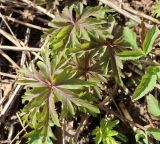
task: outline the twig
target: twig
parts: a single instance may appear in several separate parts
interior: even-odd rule
[[[15,79],[17,79],[17,75],[10,74],[6,73],[0,72],[0,75],[3,76]]]
[[[113,102],[113,103],[118,111],[121,116],[122,114],[122,113],[115,101],[112,95],[111,94],[111,98]]]
[[[14,124],[12,123],[10,127],[10,128],[7,140],[10,141],[11,141],[12,137],[14,133]]]
[[[25,41],[24,42],[25,46],[28,46],[28,42],[29,40],[31,29],[29,28],[27,28],[25,35]],[[22,54],[20,64],[22,67],[24,64],[26,59],[26,55],[27,53],[23,51]],[[31,55],[29,54],[28,52],[29,56]]]
[[[142,20],[138,17],[124,10],[117,6],[112,2],[108,0],[98,0],[101,2],[105,4],[114,9],[121,14],[131,19],[140,24],[141,24]],[[145,23],[145,26],[148,28],[152,28],[152,25],[151,25],[147,23]]]
[[[17,42],[17,38],[11,35],[5,31],[1,29],[0,30],[0,34],[1,34],[10,41],[14,44],[19,47],[21,46],[19,42],[18,40]]]
[[[121,4],[123,5],[123,9],[124,9],[129,12],[140,17],[144,18],[153,22],[159,25],[160,23],[160,21],[150,16],[149,16],[142,12],[134,10],[134,9],[130,7],[125,4]]]
[[[11,28],[8,24],[3,15],[0,13],[0,16],[4,22],[6,26],[12,35],[13,37],[17,42],[18,44],[19,42],[16,38],[16,37],[13,32]]]
[[[22,129],[12,140],[9,144],[13,144],[13,143],[16,139],[24,130]],[[25,126],[25,130],[29,125],[29,124]]]
[[[11,93],[9,100],[8,100],[0,114],[0,127],[4,121],[6,117],[8,112],[9,112],[12,107],[14,103],[17,98],[18,94],[21,90],[23,87],[24,86],[16,85],[15,90],[14,89],[13,93]]]
[[[56,17],[54,15],[49,12],[47,12],[47,10],[39,6],[38,6],[29,0],[20,0],[26,3],[34,8],[47,15],[51,18],[54,19]]]
[[[18,113],[16,113],[16,115],[24,131],[27,133],[25,126],[24,126],[20,117]]]
[[[1,50],[0,49],[0,53],[7,61],[8,59],[8,63],[9,61],[15,69],[16,68],[19,69],[20,67],[9,57],[6,53]]]
[[[6,50],[19,51],[26,51],[35,52],[39,52],[42,50],[40,48],[26,47],[24,49],[24,47],[10,46],[4,45],[0,45],[0,50]]]
[[[120,101],[119,106],[125,117],[127,119],[131,121],[133,121],[132,117],[131,116],[126,108],[126,107],[122,101],[121,103]]]
[[[7,16],[2,15],[8,20],[19,24],[20,24],[28,27],[42,31],[47,30],[47,28],[45,28],[38,26],[25,22],[19,21],[21,20],[15,20],[17,19]]]

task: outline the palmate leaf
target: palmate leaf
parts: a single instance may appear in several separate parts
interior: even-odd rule
[[[105,13],[109,11],[108,8],[104,7],[96,6],[98,7],[86,7],[85,9],[82,3],[77,3],[79,4],[74,4],[69,7],[64,8],[61,15],[57,15],[55,19],[48,25],[52,27],[53,28],[48,30],[44,36],[50,36],[49,40],[50,46],[54,51],[57,50],[61,50],[67,48],[74,50],[75,49],[80,50],[81,46],[82,43],[89,42],[92,40],[99,41],[104,41],[108,35],[107,28],[107,18],[105,18]]]
[[[32,63],[28,68],[25,67],[21,72],[19,80],[19,84],[24,85],[27,89],[26,94],[22,97],[24,98],[24,102],[28,101],[28,104],[24,107],[23,112],[28,113],[27,117],[26,115],[27,120],[32,122],[30,126],[36,130],[39,130],[43,138],[43,142],[44,144],[47,140],[48,134],[52,132],[50,127],[56,125],[56,126],[60,126],[59,119],[55,105],[55,101],[56,102],[60,101],[62,104],[62,109],[63,113],[71,113],[73,116],[75,113],[74,106],[82,107],[87,109],[92,112],[99,113],[99,109],[88,102],[89,101],[83,100],[78,98],[78,94],[70,90],[75,89],[83,90],[86,86],[86,88],[91,87],[95,85],[95,83],[88,81],[84,81],[80,79],[77,79],[73,78],[72,73],[66,69],[65,70],[65,65],[63,61],[61,61],[56,55],[51,61],[49,58],[49,50],[47,49],[43,51],[42,52],[42,60],[37,61],[37,65]],[[54,66],[52,65],[54,60]]]

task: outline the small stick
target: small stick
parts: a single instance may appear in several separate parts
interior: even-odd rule
[[[141,24],[142,20],[138,17],[124,10],[117,6],[112,2],[107,0],[98,0],[101,2],[107,5],[113,9],[114,9],[121,14],[133,20],[139,24]],[[147,23],[145,23],[145,26],[148,28],[152,28],[152,25],[151,25]]]
[[[12,94],[11,92],[11,96],[10,94],[9,98],[10,96],[9,100],[8,100],[0,114],[0,127],[4,121],[6,117],[8,112],[9,112],[12,107],[14,103],[17,98],[19,92],[22,90],[23,86],[17,85],[16,86],[14,90]]]
[[[9,144],[13,144],[16,139],[24,130],[22,129],[12,140]],[[29,125],[28,123],[25,127],[25,130]]]
[[[11,28],[1,13],[0,12],[0,16],[4,22],[6,26],[12,35],[13,37],[17,42],[18,44],[19,42],[16,38],[16,37],[13,32]]]
[[[134,9],[124,4],[121,5],[123,5],[123,9],[124,9],[129,12],[140,17],[147,19],[159,25],[160,23],[160,21],[150,16],[149,16],[142,12],[134,10]]]
[[[2,35],[14,44],[19,47],[21,46],[19,42],[16,37],[13,36],[2,29],[0,27],[0,34]]]
[[[0,72],[0,75],[3,76],[15,79],[17,79],[17,75],[10,74],[6,73]]]
[[[25,22],[19,21],[21,20],[16,20],[16,19],[8,16],[4,16],[7,20],[20,24],[28,27],[42,31],[47,30],[47,28],[45,28],[38,26]]]
[[[7,60],[11,63],[13,67],[19,69],[20,67],[9,57],[6,53],[1,50],[0,49],[0,54]]]
[[[133,119],[126,108],[126,107],[122,101],[121,103],[120,101],[119,106],[125,117],[127,119],[131,121],[133,121]]]
[[[12,123],[10,127],[10,128],[7,140],[10,141],[11,141],[12,137],[14,133],[14,124]]]
[[[16,115],[24,131],[27,133],[25,126],[24,126],[20,117],[17,111]]]
[[[28,43],[30,35],[31,29],[29,28],[26,29],[25,37],[25,41],[24,42],[25,46],[28,46]],[[26,60],[26,54],[29,54],[30,57],[30,54],[23,51],[22,54],[20,64],[20,66],[23,66]]]

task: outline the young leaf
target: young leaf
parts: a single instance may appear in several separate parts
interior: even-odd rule
[[[102,140],[102,132],[100,128],[98,127],[96,127],[92,132],[91,134],[94,135],[96,135],[95,139],[95,143],[97,144],[101,144],[100,143]]]
[[[151,94],[147,96],[147,102],[148,108],[148,112],[154,116],[160,118],[160,104],[156,98],[152,95]]]
[[[151,128],[147,129],[147,134],[148,134],[158,141],[160,141],[160,129],[156,128]]]
[[[153,90],[156,85],[157,77],[156,75],[152,75],[147,73],[142,77],[142,79],[140,83],[133,94],[133,95],[132,99],[135,100],[137,100],[141,98],[151,91]]]
[[[118,120],[112,121],[108,121],[103,118],[104,119],[101,119],[100,123],[100,127],[97,126],[92,132],[92,135],[95,135],[95,140],[96,144],[104,143],[105,144],[120,144],[120,142],[115,140],[114,136],[115,137],[118,137],[119,134],[118,131],[113,130],[113,129],[119,122]],[[126,141],[127,143],[127,140]]]
[[[137,144],[143,144],[146,143],[144,144],[149,144],[148,141],[148,137],[146,132],[145,134],[145,132],[141,130],[137,130],[136,133],[135,137],[136,143]],[[142,141],[143,141],[143,142],[142,143]]]
[[[119,56],[121,60],[135,60],[140,58],[144,55],[142,50],[136,50],[132,51],[124,51],[118,54],[118,56]]]
[[[150,12],[152,12],[155,17],[156,15],[156,18],[160,17],[160,0],[156,0],[156,2],[154,6],[154,9]]]
[[[144,40],[143,44],[142,48],[143,46],[143,51],[145,54],[146,56],[152,49],[152,45],[153,47],[154,42],[160,33],[159,29],[158,28],[154,26],[154,27],[151,28],[148,32]]]

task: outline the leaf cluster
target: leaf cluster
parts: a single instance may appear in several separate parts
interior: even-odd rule
[[[124,135],[119,133],[118,131],[112,129],[117,126],[119,122],[118,120],[110,121],[105,120],[107,119],[101,119],[100,124],[100,126],[98,126],[92,131],[92,135],[95,135],[95,143],[97,144],[101,144],[99,143],[103,142],[103,144],[120,144],[121,142],[116,140],[115,137],[119,138],[121,140],[126,143],[127,143],[127,139]]]
[[[73,118],[77,112],[81,112],[96,116],[101,111],[96,107],[97,103],[103,99],[106,85],[109,80],[114,78],[117,85],[125,90],[126,87],[123,82],[124,75],[122,71],[125,61],[129,61],[133,66],[142,65],[140,60],[151,60],[149,55],[153,48],[154,43],[160,32],[157,27],[152,27],[140,41],[137,41],[136,33],[128,26],[119,26],[112,14],[113,10],[109,9],[108,7],[102,6],[91,7],[83,5],[82,3],[76,3],[70,6],[66,6],[61,13],[56,16],[49,24],[50,28],[46,31],[45,31],[41,41],[45,41],[41,51],[41,58],[36,61],[32,61],[28,66],[24,66],[20,71],[18,83],[25,86],[26,92],[23,98],[23,103],[27,104],[22,110],[25,114],[22,121],[29,123],[33,131],[25,135],[29,139],[28,143],[51,143],[56,138],[52,132],[52,127],[60,127],[63,119]],[[103,118],[100,122],[100,126],[98,126],[93,130],[92,135],[95,135],[95,140],[96,144],[103,142],[105,144],[119,144],[120,142],[115,137],[120,138],[120,140],[127,143],[127,141],[122,134],[113,129],[119,122],[118,120],[112,121],[107,121]],[[160,78],[160,66],[155,64],[147,67],[140,83],[134,91],[132,99],[137,100],[143,97],[154,89]],[[159,119],[159,102],[151,96],[148,96],[148,109],[151,114]],[[148,135],[157,139],[159,139],[156,132],[160,130],[152,128],[147,129],[147,135],[142,131],[138,131],[136,138],[138,144],[140,138],[142,137],[146,138],[145,142],[147,143],[147,137]]]

